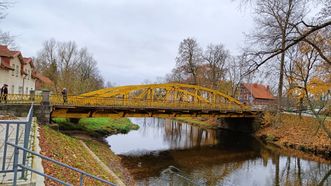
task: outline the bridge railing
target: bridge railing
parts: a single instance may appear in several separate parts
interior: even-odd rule
[[[0,95],[0,103],[17,104],[27,103],[31,103],[35,102],[36,103],[40,103],[42,99],[42,97],[41,95],[27,94],[9,94],[7,95]]]
[[[84,185],[84,177],[86,177],[99,182],[103,184],[104,185],[108,185],[115,186],[115,184],[111,182],[93,175],[68,165],[45,156],[13,143],[7,142],[6,141],[6,145],[8,145],[14,147],[14,163],[13,161],[14,172],[13,185],[16,186],[17,184],[17,180],[18,176],[17,173],[19,169],[19,168],[27,170],[39,175],[47,178],[54,181],[66,186],[70,186],[74,184],[68,183],[60,179],[44,173],[27,166],[24,164],[19,163],[18,160],[19,151],[23,151],[23,153],[29,153],[35,156],[37,156],[44,160],[44,161],[48,161],[57,165],[61,167],[63,167],[73,171],[79,174],[79,184],[80,186]]]
[[[249,110],[249,107],[242,107],[238,105],[234,104],[224,103],[210,103],[195,101],[190,102],[174,100],[145,99],[141,99],[133,98],[129,99],[117,98],[95,97],[86,97],[70,95],[67,98],[65,102],[62,95],[52,94],[54,95],[50,95],[49,100],[52,105],[60,105],[83,106],[91,106],[100,107],[104,106],[109,107],[120,107],[149,108],[167,108],[190,109],[213,109],[226,110]],[[25,103],[42,103],[42,95],[16,94],[8,94],[6,98],[0,97],[1,103],[20,104]]]
[[[129,108],[127,107],[138,108],[165,108],[188,109],[201,109],[234,110],[244,110],[248,108],[233,104],[225,103],[218,103],[194,102],[189,102],[169,100],[145,99],[140,99],[134,98],[130,99],[116,98],[94,97],[69,96],[68,95],[66,100],[64,100],[62,95],[51,95],[50,98],[50,103],[53,105],[62,105],[79,106],[112,107],[122,107]]]

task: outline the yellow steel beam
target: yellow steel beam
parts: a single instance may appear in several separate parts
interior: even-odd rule
[[[167,84],[160,84],[138,85],[133,85],[109,88],[99,90],[83,94],[79,96],[73,97],[68,99],[70,104],[77,105],[101,105],[104,103],[96,103],[102,98],[106,98],[102,101],[110,105],[113,103],[120,104],[119,100],[106,100],[112,98],[120,97],[124,100],[121,103],[125,105],[133,105],[132,101],[145,98],[148,99],[148,105],[157,105],[160,100],[165,103],[169,101],[178,102],[183,102],[183,106],[189,102],[197,107],[200,107],[201,102],[208,103],[214,108],[222,107],[236,108],[232,106],[238,106],[237,110],[238,109],[247,110],[249,108],[241,103],[236,99],[221,92],[200,86],[183,84],[173,83],[169,83]],[[53,101],[59,104],[61,101],[61,99],[55,99],[58,101]],[[164,95],[159,92],[163,90],[167,93]],[[221,101],[223,100],[228,101],[228,103]],[[139,93],[135,95],[135,94],[138,90]]]

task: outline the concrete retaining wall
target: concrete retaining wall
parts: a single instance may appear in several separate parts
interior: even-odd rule
[[[31,106],[31,104],[0,104],[0,115],[7,115],[19,117],[26,117]],[[35,115],[38,119],[38,122],[42,124],[46,124],[49,123],[50,119],[50,115],[51,109],[50,105],[46,105],[36,104],[38,105],[34,105],[34,117]]]

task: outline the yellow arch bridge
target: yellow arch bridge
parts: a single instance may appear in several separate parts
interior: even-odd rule
[[[203,87],[199,86],[183,84],[150,84],[148,85],[135,85],[107,88],[82,94],[78,96],[68,96],[67,103],[63,103],[63,96],[50,96],[50,102],[53,107],[51,117],[74,118],[101,117],[111,117],[115,118],[122,117],[184,117],[188,116],[199,117],[255,117],[259,111],[253,111],[250,107],[243,104],[236,99],[221,92]]]

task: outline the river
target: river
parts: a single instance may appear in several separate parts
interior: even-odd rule
[[[237,186],[262,185],[316,185],[320,184],[325,185],[331,185],[331,164],[322,163],[301,159],[297,157],[280,154],[267,148],[252,137],[241,133],[237,133],[221,130],[214,130],[204,129],[184,123],[166,119],[150,118],[131,118],[132,122],[139,125],[140,129],[136,131],[132,131],[127,134],[123,134],[113,135],[106,138],[113,152],[122,158],[122,164],[128,169],[138,185],[218,185],[233,185]]]

